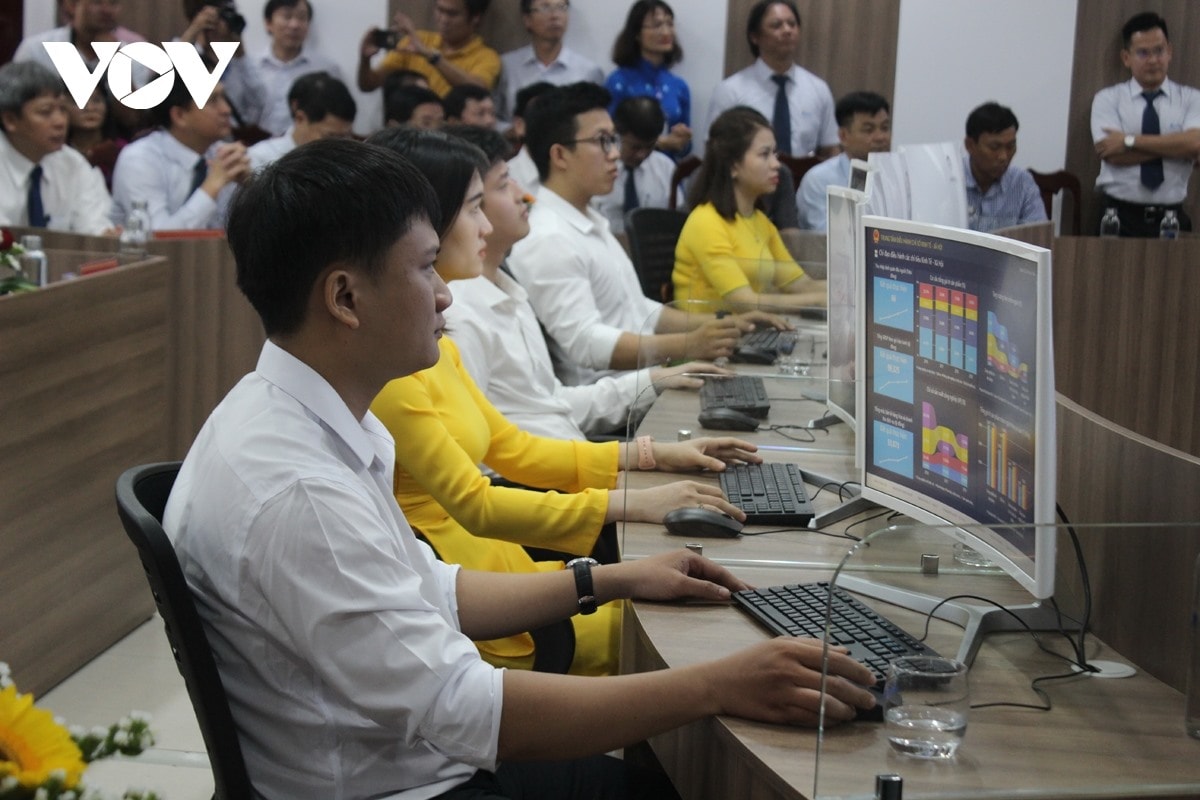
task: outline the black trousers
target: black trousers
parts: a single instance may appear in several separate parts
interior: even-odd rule
[[[664,774],[656,770],[607,756],[599,756],[572,761],[505,763],[494,773],[479,771],[467,782],[439,796],[435,800],[679,800],[679,796]]]
[[[1117,209],[1121,227],[1120,236],[1139,238],[1158,238],[1160,233],[1159,228],[1165,210],[1175,210],[1179,219],[1181,231],[1192,231],[1192,221],[1179,205],[1142,205],[1125,202],[1103,194],[1103,208],[1113,207]]]

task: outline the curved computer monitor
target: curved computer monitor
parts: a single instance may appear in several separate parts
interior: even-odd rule
[[[1053,594],[1055,538],[1055,421],[1052,340],[1050,253],[1044,249],[988,234],[882,217],[864,216],[863,261],[858,297],[858,452],[864,498],[933,525],[963,525],[952,534],[1007,571],[1038,599]]]

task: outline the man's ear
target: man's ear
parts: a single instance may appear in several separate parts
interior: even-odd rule
[[[321,281],[321,303],[325,312],[337,323],[353,330],[357,329],[361,323],[358,303],[360,287],[364,276],[359,272],[336,267],[329,270]]]
[[[549,164],[552,171],[556,167],[561,171],[566,171],[568,167],[568,155],[570,152],[568,146],[556,143],[551,145],[549,152]]]

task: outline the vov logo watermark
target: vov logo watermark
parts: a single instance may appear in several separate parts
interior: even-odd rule
[[[88,70],[75,45],[69,42],[43,42],[44,46],[77,106],[82,110],[106,73],[111,94],[121,103],[130,109],[145,110],[157,106],[169,95],[177,76],[181,79],[198,107],[204,107],[239,47],[240,42],[212,42],[211,46],[218,59],[216,67],[210,72],[193,45],[187,42],[165,42],[162,47],[146,42],[123,43],[117,42],[94,42],[92,47],[99,60],[93,72]],[[135,90],[132,85],[135,62],[157,77]]]

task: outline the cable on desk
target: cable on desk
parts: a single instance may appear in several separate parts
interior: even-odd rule
[[[1096,671],[1087,665],[1085,645],[1087,632],[1089,627],[1092,607],[1092,595],[1090,587],[1090,580],[1081,546],[1072,524],[1060,505],[1056,503],[1056,510],[1058,515],[1065,524],[1075,553],[1080,575],[1081,584],[1084,595],[1084,608],[1083,619],[1078,622],[1079,628],[1078,642],[1072,642],[1075,651],[1077,666],[1087,671]],[[1062,615],[1056,603],[1052,598],[1051,602],[1060,619],[1060,629]]]
[[[842,532],[843,533],[810,528],[779,528],[770,530],[754,531],[742,531],[741,536],[755,536],[778,533],[802,533],[809,534],[813,533],[834,538],[845,539],[856,542],[860,542],[861,538],[854,535]]]
[[[847,534],[851,528],[864,524],[871,521],[886,517],[890,520],[895,518],[901,516],[900,512],[885,510],[884,511],[857,521],[847,526],[844,530]],[[869,541],[865,546],[869,546]]]
[[[804,443],[815,443],[816,439],[811,432],[813,429],[803,426],[797,425],[785,424],[783,425],[771,425],[758,428],[758,432],[775,432],[792,441]],[[788,433],[791,429],[807,433],[807,438],[801,438]]]

